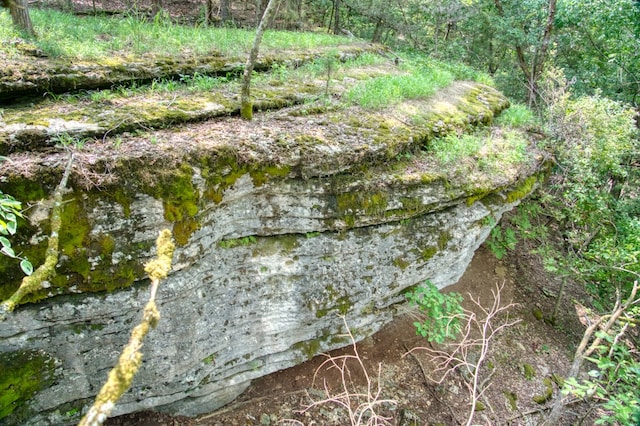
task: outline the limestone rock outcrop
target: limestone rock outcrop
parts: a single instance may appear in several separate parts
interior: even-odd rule
[[[148,294],[142,266],[153,254],[153,243],[160,229],[171,228],[178,246],[171,275],[159,288],[158,303],[162,320],[145,342],[143,365],[131,388],[115,408],[116,415],[150,408],[188,415],[211,411],[233,400],[256,378],[296,364],[319,353],[349,344],[342,335],[343,316],[358,339],[370,335],[391,319],[406,290],[429,279],[440,288],[456,282],[496,222],[536,186],[543,160],[531,143],[519,135],[518,161],[497,156],[494,164],[471,158],[446,170],[433,159],[428,148],[433,136],[480,123],[488,124],[509,102],[493,88],[474,83],[457,83],[430,99],[399,106],[392,111],[366,113],[354,108],[313,115],[302,106],[266,114],[251,124],[230,117],[214,124],[193,125],[180,131],[159,131],[149,136],[130,136],[121,152],[97,144],[78,153],[73,191],[67,194],[60,241],[62,254],[57,277],[0,324],[0,364],[12,366],[15,376],[31,376],[35,384],[16,396],[16,408],[2,420],[10,424],[61,424],[71,422],[91,403],[140,316]],[[21,248],[36,264],[43,254],[48,229],[45,198],[55,184],[64,152],[25,159],[20,168],[9,165],[3,172],[3,190],[34,204]],[[3,276],[17,280],[19,273],[3,266]],[[16,284],[3,284],[3,299]],[[481,136],[499,141],[503,134]]]

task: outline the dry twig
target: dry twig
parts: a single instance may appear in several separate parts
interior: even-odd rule
[[[51,232],[48,241],[45,260],[31,275],[24,277],[19,288],[7,299],[0,304],[0,322],[5,320],[8,313],[11,313],[21,302],[24,297],[37,291],[43,288],[43,283],[49,279],[55,272],[55,268],[58,262],[59,254],[59,233],[62,221],[61,217],[63,205],[62,199],[65,191],[75,157],[71,152],[62,177],[55,191],[53,197],[53,206],[51,214]]]
[[[379,410],[385,405],[396,405],[396,401],[382,398],[381,377],[382,366],[379,364],[376,378],[371,377],[358,351],[355,339],[347,324],[346,319],[343,317],[348,336],[352,343],[353,353],[336,357],[325,354],[327,358],[315,371],[313,381],[314,385],[320,371],[324,369],[329,370],[336,369],[340,374],[340,389],[336,390],[331,389],[325,379],[323,385],[326,398],[312,402],[297,412],[304,413],[313,408],[328,405],[336,405],[347,410],[351,426],[362,425],[372,426],[389,425],[392,418],[382,415]],[[353,376],[348,364],[355,362],[358,372],[362,374],[366,382],[366,391],[360,391],[353,381]],[[292,423],[301,424],[298,420]]]
[[[417,347],[410,350],[408,355],[418,350],[426,352],[432,359],[436,367],[427,378],[437,384],[442,384],[446,378],[456,371],[461,372],[468,390],[470,401],[470,408],[467,418],[466,425],[471,425],[475,412],[477,403],[491,384],[488,381],[490,377],[482,381],[480,377],[480,368],[488,355],[491,341],[499,332],[520,322],[521,320],[498,319],[499,316],[516,305],[512,303],[501,306],[501,293],[504,283],[492,291],[494,300],[492,306],[487,309],[480,303],[479,298],[475,299],[470,295],[470,299],[478,308],[482,315],[481,319],[473,312],[465,309],[458,317],[463,325],[462,334],[458,342],[445,343],[443,350],[426,347]]]

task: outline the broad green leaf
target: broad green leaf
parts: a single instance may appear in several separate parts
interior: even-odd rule
[[[20,266],[25,275],[30,276],[33,272],[33,267],[31,263],[31,262],[26,259],[22,259],[21,263],[20,261]]]
[[[6,246],[4,246],[0,251],[1,252],[10,257],[14,258],[16,257],[15,254],[14,250],[10,247]]]
[[[8,232],[12,235],[16,233],[17,227],[17,223],[14,221],[9,221],[7,224],[7,228]]]

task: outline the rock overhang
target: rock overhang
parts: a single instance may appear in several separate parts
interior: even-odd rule
[[[44,422],[59,422],[59,406],[89,400],[102,379],[87,372],[104,370],[114,363],[111,353],[124,339],[145,295],[142,263],[152,255],[152,243],[159,228],[170,227],[178,243],[173,274],[161,287],[159,298],[163,319],[145,354],[147,367],[115,411],[123,413],[150,407],[191,415],[214,409],[237,395],[252,379],[347,343],[337,338],[342,322],[337,315],[345,315],[359,338],[373,332],[393,316],[393,305],[402,300],[403,291],[429,278],[440,287],[454,283],[501,214],[527,195],[543,177],[543,157],[531,142],[522,161],[485,171],[471,164],[463,171],[447,170],[433,160],[428,144],[437,137],[488,124],[509,103],[497,90],[477,83],[458,82],[429,99],[408,102],[383,111],[364,111],[356,107],[305,115],[305,105],[265,114],[250,124],[231,117],[174,131],[154,131],[141,136],[124,136],[120,148],[97,143],[78,152],[73,192],[67,195],[61,242],[64,254],[59,264],[58,280],[31,300],[59,296],[23,307],[3,325],[2,351],[44,351],[60,365],[57,384],[33,396],[30,408],[42,413],[32,418]],[[52,190],[64,152],[54,153],[17,154],[3,171],[3,189],[26,202],[36,201]],[[34,221],[28,235],[29,242],[46,240],[47,223]],[[81,352],[90,354],[90,358],[75,357],[65,341]],[[41,331],[53,322],[54,334]],[[23,348],[25,334],[35,338]]]

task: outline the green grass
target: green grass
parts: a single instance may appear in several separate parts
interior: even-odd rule
[[[252,44],[255,32],[240,29],[195,27],[176,24],[164,18],[150,20],[142,19],[136,16],[116,17],[105,17],[93,16],[79,17],[63,12],[46,9],[32,9],[30,13],[38,38],[30,41],[50,56],[91,61],[106,59],[112,56],[137,56],[149,52],[166,55],[200,55],[214,51],[230,56],[246,54]],[[319,47],[334,46],[350,43],[347,38],[323,34],[277,31],[266,31],[261,48],[267,51],[288,48],[298,48],[307,49]],[[14,29],[8,13],[1,13],[0,18],[0,42],[20,38],[20,33]],[[8,43],[0,43],[0,54],[4,53],[8,58],[17,55],[17,50]]]
[[[485,173],[494,174],[502,174],[510,166],[518,165],[528,160],[528,143],[526,138],[519,130],[493,131],[489,129],[481,129],[471,134],[457,135],[453,134],[433,140],[429,145],[428,151],[442,166],[463,170],[469,169],[476,165]]]
[[[402,75],[392,75],[379,77],[362,82],[347,92],[346,99],[350,102],[367,109],[378,109],[399,103],[405,100],[424,98],[432,95],[438,90],[451,84],[455,78],[453,74],[438,67],[415,67],[411,65],[405,67],[409,73]]]
[[[539,121],[533,112],[527,106],[520,104],[514,104],[505,111],[500,114],[496,120],[496,124],[499,125],[515,128],[524,128],[539,125]]]
[[[485,139],[479,135],[471,134],[465,134],[461,136],[453,135],[449,135],[442,138],[436,139],[430,143],[428,151],[432,153],[442,165],[449,165],[457,162],[462,159],[477,155],[485,143]]]

